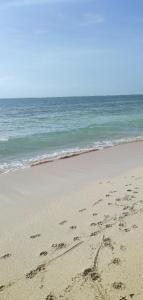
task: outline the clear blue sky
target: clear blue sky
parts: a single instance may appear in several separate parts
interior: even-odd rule
[[[143,0],[0,0],[0,98],[5,97],[59,96],[116,94],[143,93]]]

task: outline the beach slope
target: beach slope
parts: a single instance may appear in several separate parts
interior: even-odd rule
[[[6,174],[0,174],[0,299],[5,300],[52,300],[56,299],[71,300],[96,300],[109,299],[114,300],[143,299],[143,256],[142,252],[143,246],[142,232],[143,228],[143,142],[136,142],[122,145],[53,162]]]

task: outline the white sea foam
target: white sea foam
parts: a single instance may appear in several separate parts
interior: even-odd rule
[[[45,154],[34,157],[26,160],[26,159],[22,161],[16,161],[8,163],[1,163],[0,166],[0,173],[7,173],[11,171],[15,171],[19,169],[29,168],[30,166],[52,161],[61,159],[66,158],[70,158],[70,157],[82,154],[93,151],[101,150],[107,148],[122,144],[127,143],[138,141],[142,141],[143,140],[143,136],[139,136],[130,138],[125,138],[114,140],[109,140],[100,142],[95,142],[92,146],[80,148],[78,147],[70,149],[66,149],[58,152],[59,151],[54,152],[50,154],[45,153]]]
[[[0,142],[5,142],[9,140],[9,138],[5,137],[0,137]]]
[[[95,142],[92,146],[88,146],[81,148],[79,147],[67,149],[57,152],[57,151],[50,154],[45,153],[44,155],[38,156],[27,161],[31,164],[41,162],[46,160],[48,161],[57,160],[66,157],[71,157],[71,156],[80,154],[96,150],[101,150],[105,148],[112,147],[116,145],[138,141],[142,141],[143,140],[143,136],[136,136],[138,137],[126,138],[119,139],[113,140],[107,140],[100,142],[101,141]]]

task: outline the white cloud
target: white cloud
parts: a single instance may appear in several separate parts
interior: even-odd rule
[[[85,14],[84,15],[82,21],[79,23],[83,26],[90,25],[99,24],[103,23],[105,20],[103,15],[95,13],[87,13]]]

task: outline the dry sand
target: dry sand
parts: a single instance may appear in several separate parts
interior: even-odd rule
[[[100,151],[62,160],[7,174],[0,174],[0,300],[52,300],[56,299],[71,300],[105,300],[143,300],[143,294],[143,218],[143,142],[135,142]]]

